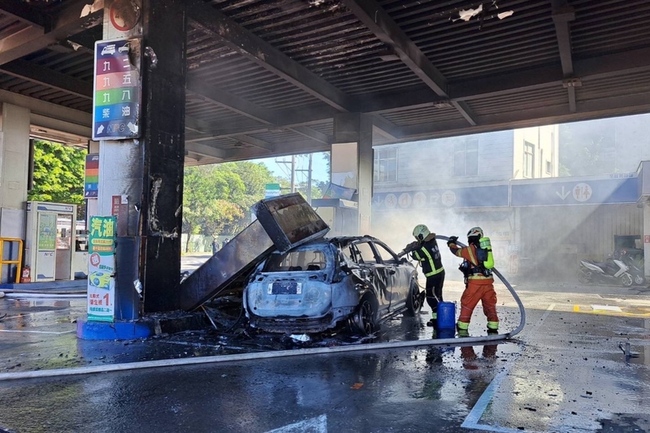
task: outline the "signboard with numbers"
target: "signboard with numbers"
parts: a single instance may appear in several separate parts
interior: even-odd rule
[[[129,139],[140,137],[141,131],[140,125],[141,83],[139,71],[141,64],[141,38],[131,38],[122,40],[104,41],[96,41],[95,48],[93,114],[92,140],[104,140]]]
[[[88,320],[114,322],[115,286],[114,274],[115,270],[115,237],[116,217],[91,216],[90,220],[88,244],[88,278],[87,289],[88,305],[87,312]]]

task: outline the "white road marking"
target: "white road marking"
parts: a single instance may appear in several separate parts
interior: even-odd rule
[[[495,391],[507,375],[512,367],[517,358],[515,357],[506,368],[497,374],[486,388],[462,424],[461,428],[471,429],[501,433],[510,433],[521,432],[521,430],[504,427],[480,424],[478,424],[485,411],[492,399]],[[533,332],[535,332],[543,323],[550,313],[554,308],[555,304],[550,304],[546,311],[535,326]]]
[[[327,433],[327,416],[323,414],[315,418],[310,419],[296,423],[292,424],[269,431],[266,433]]]
[[[0,329],[0,334],[1,332],[10,333],[22,333],[43,334],[51,334],[60,335],[69,333],[73,333],[77,332],[73,330],[56,332],[57,331],[37,331],[15,330],[4,330]]]

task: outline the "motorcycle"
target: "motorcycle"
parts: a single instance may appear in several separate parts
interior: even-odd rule
[[[623,263],[629,267],[628,271],[632,276],[634,285],[643,285],[645,282],[645,274],[643,264],[643,255],[642,250],[622,248],[615,251],[612,256],[615,259],[621,260]]]
[[[586,260],[580,260],[579,279],[580,283],[595,283],[599,282],[613,284],[619,283],[627,287],[631,286],[634,282],[634,278],[630,272],[630,267],[621,260],[612,258],[608,258],[605,262],[597,262]]]

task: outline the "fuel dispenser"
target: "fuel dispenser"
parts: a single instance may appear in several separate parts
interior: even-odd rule
[[[34,201],[28,201],[26,208],[27,219],[26,224],[24,264],[31,268],[31,282],[43,282],[59,280],[69,280],[74,279],[73,262],[73,256],[76,240],[76,218],[77,206],[72,204],[53,203]]]

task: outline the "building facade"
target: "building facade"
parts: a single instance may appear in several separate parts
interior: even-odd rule
[[[643,248],[644,216],[639,159],[632,171],[581,176],[559,176],[568,169],[561,164],[562,139],[558,125],[424,141],[416,144],[383,146],[374,149],[373,233],[397,248],[411,241],[411,229],[422,222],[438,234],[459,236],[462,241],[471,226],[481,226],[492,241],[497,268],[512,276],[564,281],[575,279],[580,259],[602,260],[620,246]],[[631,164],[620,155],[618,163],[626,167]],[[454,257],[446,257],[446,263],[457,263]],[[574,142],[580,143],[579,134],[573,134]],[[615,142],[606,152],[616,152]]]

